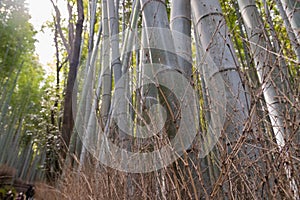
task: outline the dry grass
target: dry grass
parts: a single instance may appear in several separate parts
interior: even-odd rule
[[[57,183],[56,188],[41,184],[37,186],[37,199],[80,199],[84,200],[131,199],[137,200],[156,199],[239,199],[296,199],[295,189],[290,186],[293,180],[296,185],[300,186],[300,137],[299,133],[300,121],[299,115],[300,111],[300,103],[298,99],[292,104],[286,104],[285,111],[282,111],[286,133],[284,133],[285,145],[282,149],[278,148],[268,114],[264,108],[261,88],[251,91],[252,100],[249,117],[242,134],[223,132],[212,152],[204,158],[197,158],[198,152],[197,148],[192,148],[189,152],[185,152],[184,156],[171,165],[161,170],[149,173],[139,174],[133,174],[122,172],[103,166],[94,161],[79,172],[76,168],[64,170],[63,176]],[[287,176],[287,167],[291,174]]]
[[[300,166],[298,161],[292,158],[290,159],[279,153],[274,144],[268,144],[269,146],[261,144],[261,149],[260,156],[253,160],[243,156],[243,152],[239,152],[240,156],[227,155],[220,153],[221,159],[216,161],[217,163],[219,174],[206,166],[211,166],[213,158],[213,154],[209,155],[210,159],[203,159],[203,162],[196,163],[189,162],[187,166],[182,166],[178,161],[177,164],[156,172],[141,174],[129,174],[112,169],[106,168],[78,172],[70,169],[59,182],[55,189],[44,184],[37,184],[36,199],[52,200],[57,199],[77,199],[88,200],[92,199],[96,200],[119,199],[184,199],[222,199],[226,197],[230,199],[293,199],[294,195],[287,178],[284,165],[287,161],[291,164],[293,176],[298,184],[300,180],[299,173]],[[205,161],[209,164],[204,166]]]

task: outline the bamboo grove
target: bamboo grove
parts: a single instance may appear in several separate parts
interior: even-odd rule
[[[63,17],[56,1],[51,0],[54,9],[53,21],[48,23],[54,34],[53,44],[56,49],[54,75],[46,80],[36,58],[32,56],[34,32],[28,21],[26,9],[15,6],[15,13],[25,9],[23,19],[20,23],[25,35],[13,35],[13,42],[9,43],[9,23],[14,20],[14,11],[10,12],[9,1],[0,2],[0,45],[1,90],[0,95],[0,128],[1,164],[16,169],[18,177],[31,182],[45,182],[58,191],[50,198],[93,199],[300,199],[300,172],[300,101],[300,2],[296,0],[139,0],[67,0],[68,19]]]

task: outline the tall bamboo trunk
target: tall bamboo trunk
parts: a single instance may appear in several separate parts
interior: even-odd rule
[[[289,19],[286,12],[285,11],[281,2],[281,0],[276,0],[276,3],[280,14],[283,20],[289,38],[293,49],[294,50],[297,57],[297,60],[300,64],[300,46],[298,42],[295,34],[293,30],[292,29]]]
[[[171,28],[178,65],[178,69],[182,71],[182,73],[189,82],[193,85],[192,61],[191,34],[191,4],[190,0],[173,0],[171,4],[170,28]],[[183,189],[178,188],[178,192],[181,196],[182,199],[190,198],[197,199],[201,196],[200,188],[201,186],[198,175],[199,163],[198,154],[197,150],[193,151],[185,152],[181,159],[178,159],[175,163],[174,168],[176,176],[179,185],[183,184],[187,188]],[[195,141],[199,141],[196,138]],[[177,180],[173,181],[176,182]]]
[[[175,32],[173,32],[173,38],[175,34],[174,43],[177,56],[179,69],[181,69],[188,80],[189,78],[190,82],[192,78],[192,61],[191,38],[191,7],[190,0],[173,0],[171,6],[170,29]],[[179,34],[176,33],[178,32]]]
[[[297,0],[281,0],[283,7],[289,20],[293,31],[297,39],[298,43],[299,46],[300,44],[300,2]]]
[[[271,44],[265,36],[267,35],[264,31],[264,26],[261,18],[259,14],[254,0],[240,0],[238,1],[250,43],[251,51],[253,55],[260,83],[261,83],[264,96],[273,131],[279,150],[282,151],[285,146],[286,142],[285,142],[289,135],[288,127],[285,126],[284,120],[286,116],[284,105],[283,106],[284,98],[291,96],[287,86],[288,84],[285,76],[280,74],[287,74],[283,71],[288,71],[281,64],[270,51],[272,51]],[[297,187],[293,178],[290,174],[290,166],[285,165],[285,169],[293,191],[295,195],[298,191]],[[289,156],[285,152],[283,156]]]
[[[101,128],[104,130],[108,117],[111,101],[112,80],[111,67],[109,63],[110,63],[110,56],[109,35],[108,17],[107,8],[107,0],[103,0],[102,3],[102,19],[103,29],[102,50],[102,56],[101,64],[102,92],[102,102],[100,110],[100,115],[101,119],[100,120]]]
[[[214,109],[209,112],[210,125],[213,127],[207,131],[211,139],[205,142],[207,146],[202,151],[202,156],[207,155],[218,140],[218,136],[223,132],[222,136],[225,148],[220,154],[226,155],[226,152],[231,154],[234,152],[236,153],[237,146],[243,144],[242,140],[245,128],[244,126],[248,118],[248,99],[239,72],[239,66],[224,18],[220,4],[218,0],[191,0],[191,5],[193,13],[196,32],[200,47],[198,47],[202,53],[200,66],[197,66],[200,71],[203,75],[207,92],[211,95],[207,97],[210,103],[209,108]],[[230,190],[228,184],[222,184],[221,188],[219,184],[223,183],[225,176],[223,174],[230,165],[230,156],[219,170],[214,163],[219,163],[217,156],[218,152],[216,152],[212,158],[206,157],[208,161],[204,167],[208,172],[209,176],[204,176],[210,180],[203,180],[207,193],[211,193],[212,197],[216,197],[220,188],[225,192]],[[214,175],[220,176],[214,182]],[[257,152],[250,152],[255,155]]]
[[[107,3],[108,16],[109,26],[110,39],[111,45],[111,66],[113,70],[114,76],[114,80],[116,84],[121,77],[122,73],[122,65],[120,60],[119,43],[119,36],[118,38],[119,30],[119,26],[118,11],[117,7],[112,0],[108,0]]]

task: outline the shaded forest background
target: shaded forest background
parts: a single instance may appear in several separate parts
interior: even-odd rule
[[[30,183],[36,185],[36,199],[299,199],[300,172],[300,94],[300,0],[182,0],[162,1],[140,0],[67,0],[68,18],[63,18],[56,1],[51,0],[54,9],[53,20],[44,24],[54,32],[53,41],[49,41],[56,49],[53,71],[47,74],[36,56],[34,44],[36,31],[29,22],[30,16],[24,0],[0,0],[0,187],[0,196],[12,187],[19,192]],[[151,73],[142,67],[150,62],[167,65],[184,77],[196,93],[197,115],[187,120],[196,121],[197,135],[192,145],[174,163],[152,172],[142,173],[124,172],[98,162],[102,147],[95,147],[94,141],[103,131],[119,147],[138,152],[149,152],[174,138],[182,122],[180,100],[176,99],[171,88],[148,84],[135,91],[133,85],[142,85],[143,78]],[[147,110],[159,102],[168,114],[160,137],[146,141],[136,136],[138,126],[153,122]],[[132,32],[126,32],[117,39],[113,36],[127,30],[151,27],[167,29],[181,33],[176,41],[171,34],[159,33],[156,39],[149,37],[148,29],[140,29],[140,41],[134,41]],[[130,114],[130,120],[134,120],[133,136],[129,138],[119,126],[113,111],[116,105],[123,111]],[[211,138],[216,143],[207,155],[201,156],[203,137],[211,132],[211,127],[219,135]],[[115,104],[113,96],[124,90],[116,83],[126,75],[124,86],[131,93],[123,97],[128,100],[125,104]],[[219,122],[213,106],[226,110],[224,124],[209,124]],[[174,50],[177,55],[155,49],[147,48],[147,43]],[[125,50],[137,42],[141,49],[130,49],[130,54]],[[224,86],[223,91],[216,91],[220,78]],[[206,73],[213,64],[215,74]],[[173,86],[182,84],[179,79]]]

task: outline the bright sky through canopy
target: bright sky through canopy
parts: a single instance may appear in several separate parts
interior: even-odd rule
[[[38,31],[38,32],[35,38],[38,40],[35,45],[36,47],[36,52],[39,56],[40,62],[44,67],[49,63],[52,63],[54,58],[55,49],[53,45],[53,34],[48,27],[42,30],[41,32],[41,28],[43,24],[47,21],[52,21],[52,8],[53,8],[51,3],[50,0],[26,0],[29,9],[29,13],[32,17],[30,21],[33,25],[36,31]]]

